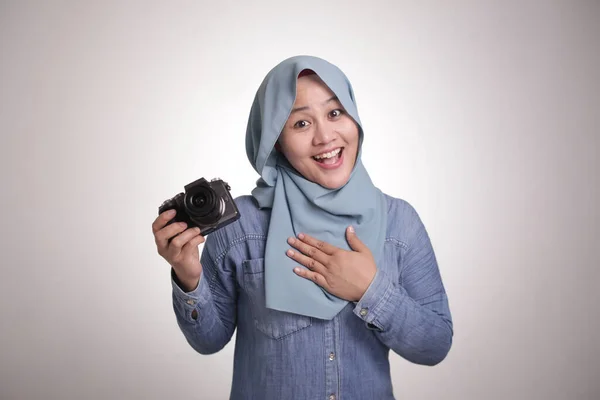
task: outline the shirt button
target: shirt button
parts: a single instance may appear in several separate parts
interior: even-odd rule
[[[332,361],[334,360],[335,356],[335,355],[332,351],[329,355],[329,360]]]
[[[336,398],[334,394],[332,394],[329,396],[329,400],[335,400],[335,398]]]
[[[360,315],[364,317],[365,316],[368,314],[368,309],[366,308],[364,308],[360,310]]]
[[[195,303],[196,302],[192,299],[189,299],[185,302],[190,305],[194,305]]]

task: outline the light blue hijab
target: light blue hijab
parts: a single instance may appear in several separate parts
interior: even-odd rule
[[[345,230],[350,224],[354,227],[359,239],[369,247],[378,266],[382,262],[387,216],[387,207],[383,193],[374,186],[361,161],[363,131],[356,107],[352,86],[343,72],[336,66],[320,58],[309,56],[297,56],[282,61],[269,72],[258,89],[249,116],[246,137],[246,150],[249,161],[261,177],[252,193],[260,208],[272,208],[265,251],[265,287],[267,308],[329,320],[333,318],[348,302],[329,293],[314,283],[295,274],[292,269],[299,265],[285,254],[291,246],[287,242],[287,237],[294,237],[299,233],[304,233],[349,251]],[[358,125],[359,135],[358,158],[349,180],[343,187],[333,190],[325,188],[304,178],[274,147],[295,102],[297,77],[305,68],[314,71],[335,94],[346,111]]]

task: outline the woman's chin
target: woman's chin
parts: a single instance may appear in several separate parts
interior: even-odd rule
[[[321,178],[316,181],[319,185],[327,189],[334,190],[336,190],[344,186],[348,181],[349,176],[344,176],[346,177],[338,177],[340,178],[333,177],[326,179]]]

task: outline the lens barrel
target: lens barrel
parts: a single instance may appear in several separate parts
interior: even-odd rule
[[[188,213],[195,219],[204,224],[208,225],[216,223],[222,215],[224,208],[223,200],[217,195],[213,189],[206,185],[199,185],[190,192],[185,195],[185,206]]]

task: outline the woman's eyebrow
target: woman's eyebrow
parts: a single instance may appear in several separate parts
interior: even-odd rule
[[[293,108],[290,114],[292,114],[296,112],[302,111],[310,109],[310,106],[303,106],[301,107]],[[335,95],[329,99],[322,103],[324,105],[332,101],[339,101],[338,97]]]

